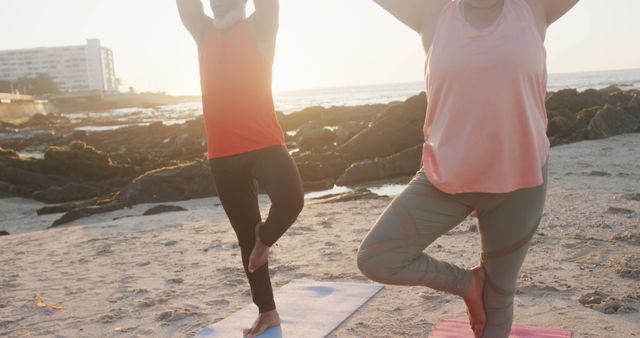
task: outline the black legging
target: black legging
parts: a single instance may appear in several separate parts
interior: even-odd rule
[[[238,238],[244,268],[251,288],[253,300],[261,314],[275,309],[275,305],[267,263],[251,274],[248,270],[249,258],[255,243],[255,228],[261,217],[258,199],[258,183],[268,193],[272,203],[268,216],[260,232],[261,240],[268,246],[272,246],[287,230],[294,222],[304,206],[304,194],[299,173],[294,161],[284,146],[276,146],[233,156],[210,160],[210,165],[222,205]]]

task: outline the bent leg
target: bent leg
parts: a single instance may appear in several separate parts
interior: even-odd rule
[[[269,247],[276,243],[279,238],[283,235],[296,220],[304,205],[304,192],[299,172],[295,163],[285,147],[281,146],[277,146],[261,150],[253,170],[253,174],[265,189],[270,198],[272,204],[270,208],[268,216],[260,230],[260,237],[263,243]]]
[[[471,207],[457,200],[454,195],[447,194],[437,189],[430,184],[423,172],[419,171],[405,189],[385,210],[362,242],[357,255],[358,267],[364,275],[378,282],[396,285],[421,285],[463,296],[470,284],[470,271],[449,263],[438,260],[424,253],[423,250],[439,237],[463,221],[471,212]]]
[[[250,153],[231,158],[217,159],[210,162],[218,193],[224,209],[236,234],[241,251],[242,263],[251,288],[253,301],[258,307],[261,314],[275,309],[275,304],[267,263],[252,273],[248,271],[249,258],[255,243],[255,228],[261,218],[257,196],[257,186],[250,172],[248,157]]]

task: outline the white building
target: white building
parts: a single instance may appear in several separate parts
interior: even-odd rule
[[[22,77],[34,77],[42,73],[49,74],[63,92],[94,90],[110,92],[119,91],[114,69],[113,54],[111,50],[101,46],[100,41],[96,39],[89,39],[86,45],[74,46],[39,48],[0,51],[0,80],[12,81]]]

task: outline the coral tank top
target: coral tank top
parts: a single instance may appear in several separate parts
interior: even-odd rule
[[[225,37],[213,24],[206,32],[200,54],[200,68],[203,108],[209,159],[231,156],[276,145],[285,145],[284,136],[276,118],[272,94],[272,66],[262,54],[257,45],[250,22],[247,18],[230,29]]]
[[[463,0],[453,0],[440,12],[433,40],[427,55],[426,78],[428,105],[424,128],[423,166],[426,176],[436,188],[450,194],[472,192],[503,193],[539,185],[543,183],[541,170],[547,159],[550,145],[546,135],[547,119],[545,104],[547,78],[546,51],[530,6],[523,0],[505,0],[502,13],[492,25],[481,29],[473,27],[465,20]]]

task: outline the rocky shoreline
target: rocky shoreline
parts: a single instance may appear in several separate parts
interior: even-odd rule
[[[82,126],[99,124],[108,126],[120,123],[114,118],[86,119],[79,121],[60,114],[34,115],[19,125],[0,121],[0,197],[17,197],[32,198],[52,205],[38,210],[38,214],[60,213],[61,217],[51,225],[56,226],[97,213],[107,212],[143,203],[160,203],[212,196],[217,193],[205,158],[206,146],[202,117],[180,124],[166,125],[160,122],[111,130],[95,131],[77,130]],[[423,139],[422,131],[427,103],[425,94],[421,93],[402,102],[351,107],[313,107],[288,115],[279,114],[278,118],[286,133],[287,144],[300,170],[306,191],[327,190],[337,185],[353,187],[381,180],[411,176],[419,167]],[[626,133],[640,132],[640,97],[638,90],[623,91],[614,86],[603,89],[582,91],[568,89],[548,94],[547,105],[549,124],[548,135],[552,146],[593,139],[600,139]],[[20,154],[33,151],[42,153],[42,158],[28,158]]]

